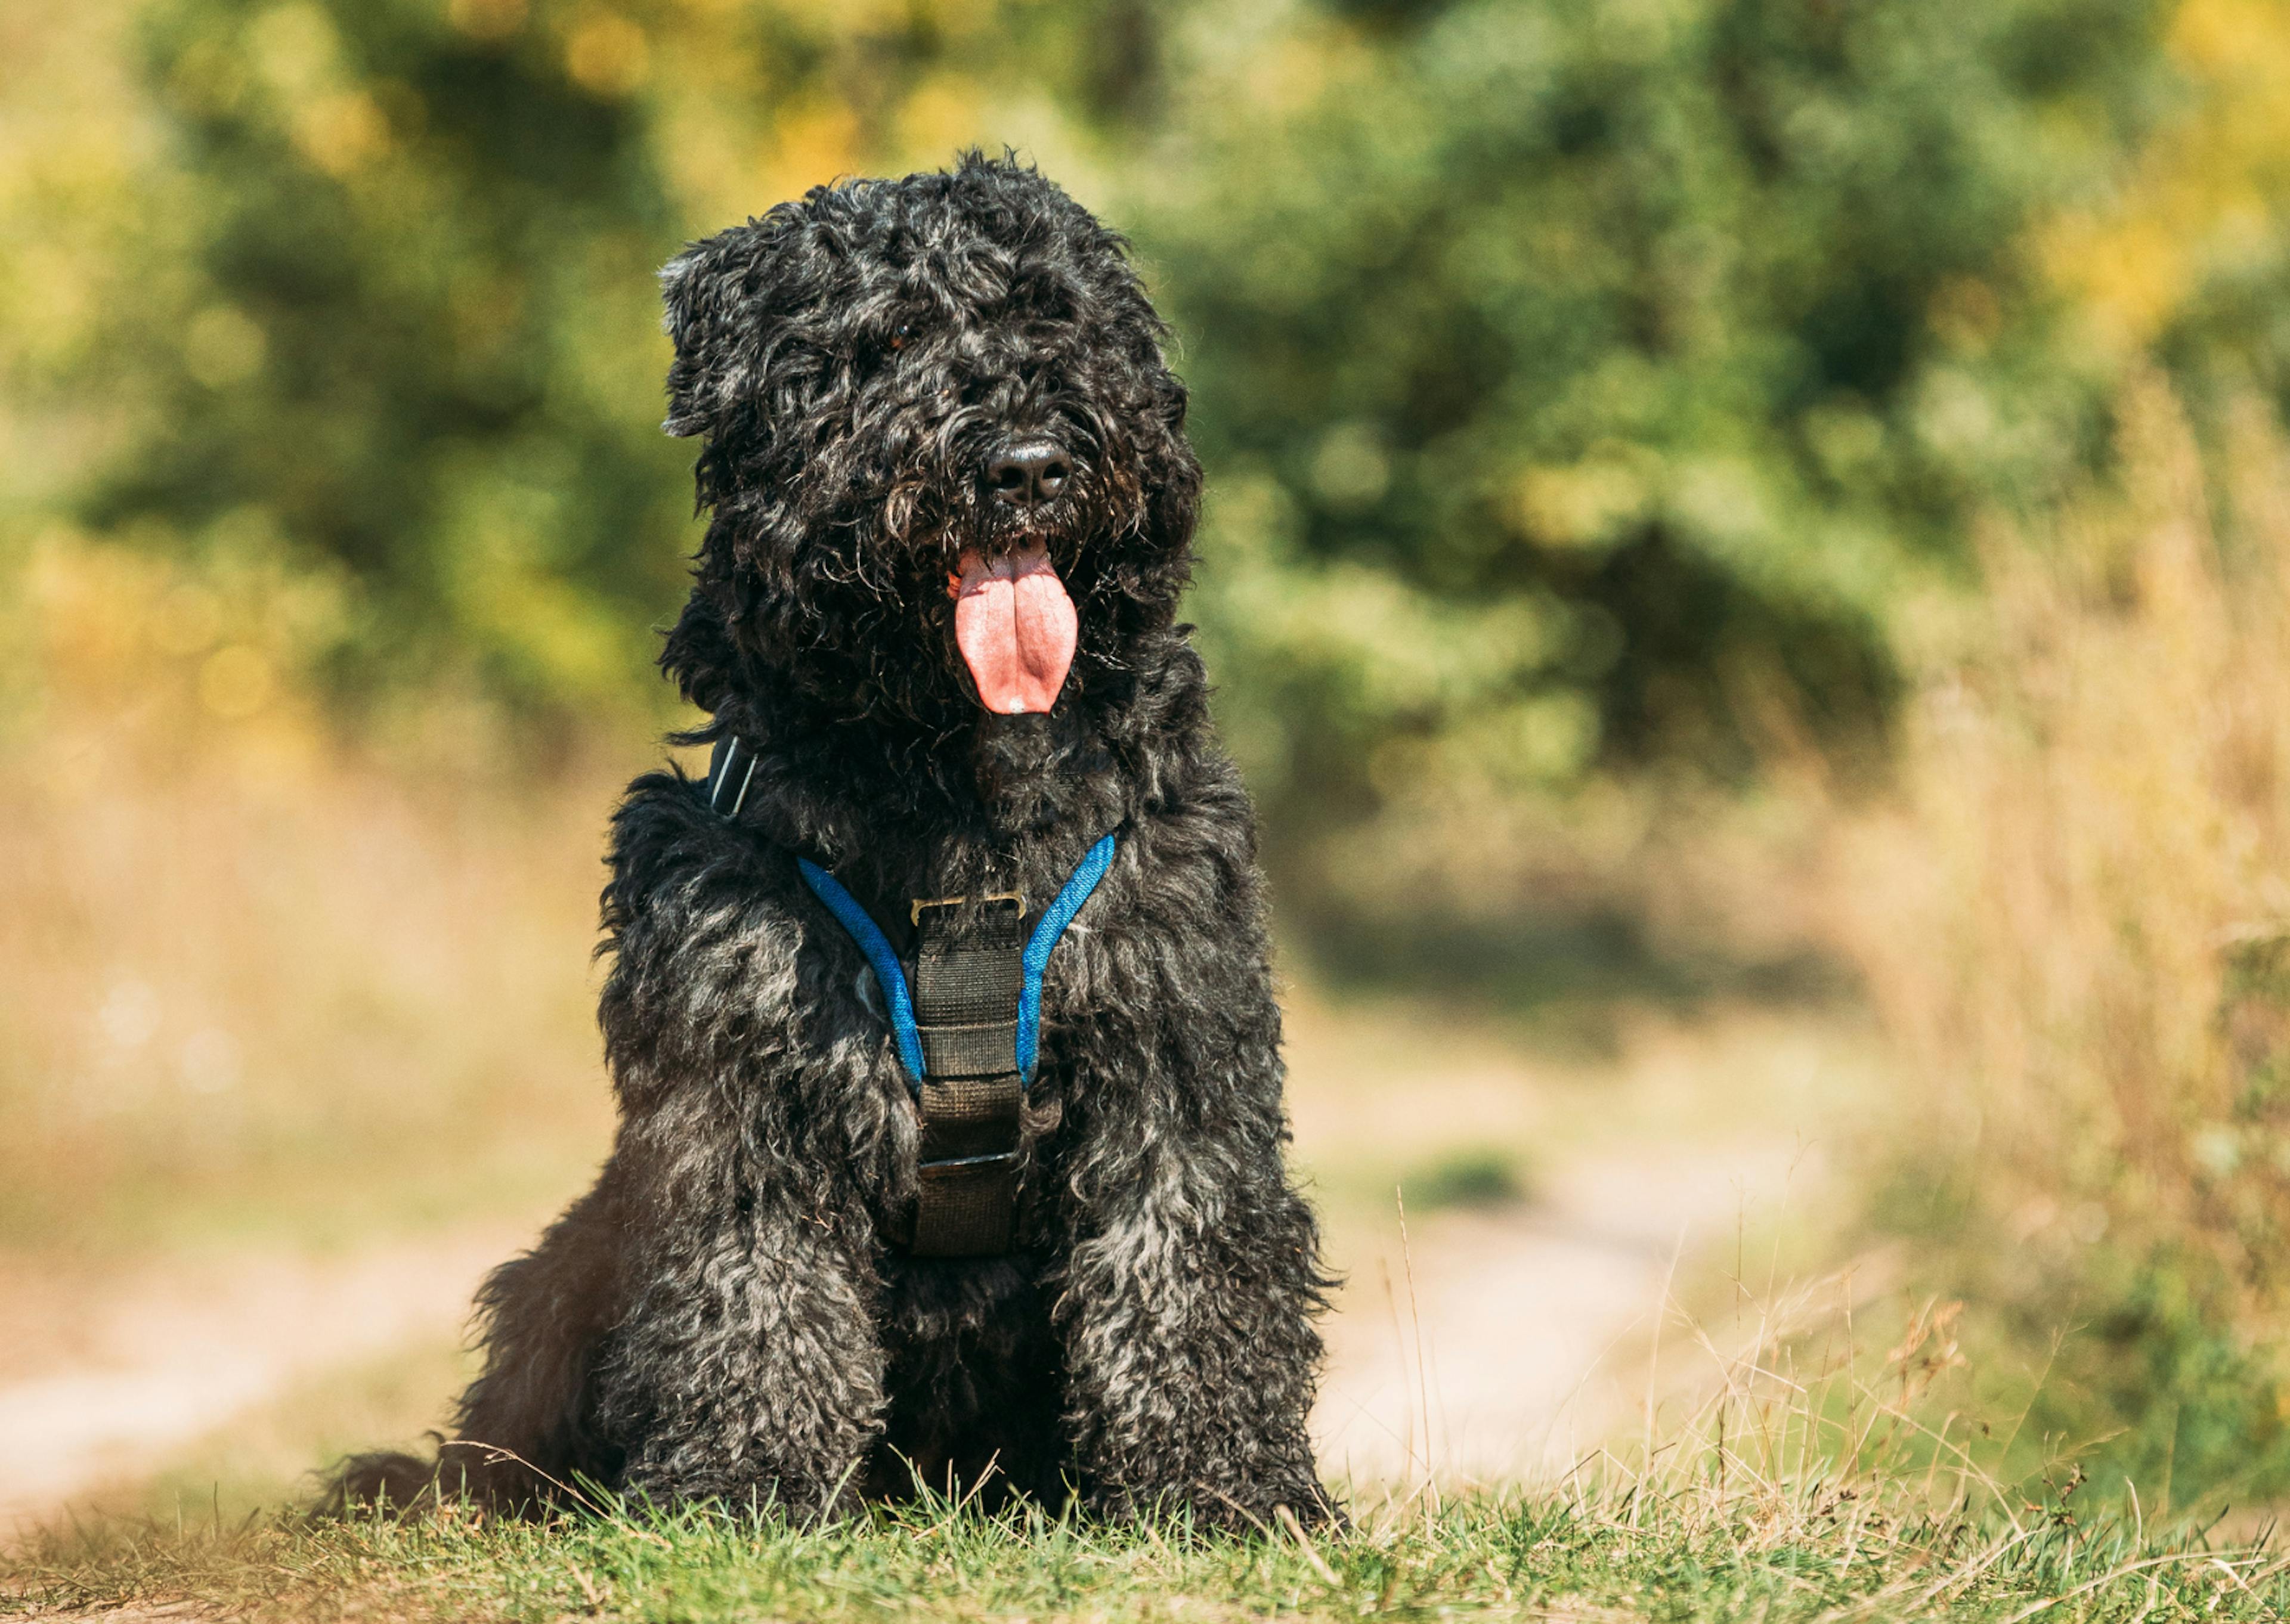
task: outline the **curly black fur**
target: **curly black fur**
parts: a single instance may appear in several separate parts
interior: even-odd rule
[[[601,1012],[622,1124],[600,1182],[480,1296],[486,1367],[465,1395],[442,1463],[387,1454],[344,1463],[335,1504],[455,1491],[525,1513],[564,1503],[579,1478],[668,1502],[711,1496],[822,1514],[861,1496],[984,1484],[1122,1514],[1159,1505],[1222,1524],[1328,1516],[1307,1436],[1324,1288],[1314,1218],[1285,1174],[1280,1036],[1248,798],[1210,730],[1202,668],[1176,618],[1201,483],[1158,321],[1114,234],[1030,168],[970,155],[952,172],[826,187],[689,249],[665,270],[670,432],[700,437],[699,504],[711,515],[691,596],[661,664],[713,722],[693,738],[745,740],[760,763],[737,822],[710,812],[701,785],[672,772],[639,778],[617,814],[603,913],[613,964]],[[1028,1104],[1018,1251],[996,1260],[919,1260],[897,1247],[916,1202],[917,1116],[859,950],[797,881],[795,853],[829,867],[889,928],[910,898],[1008,890],[1051,896],[1099,834],[1120,829],[1116,864],[1051,963],[1039,1068]],[[1045,546],[1078,611],[1078,652],[1055,708],[1043,716],[988,715],[957,652],[947,578],[964,548],[1005,548],[1020,538]],[[1065,493],[1029,516],[988,500],[981,470],[994,447],[1035,433],[1056,437],[1077,462]]]

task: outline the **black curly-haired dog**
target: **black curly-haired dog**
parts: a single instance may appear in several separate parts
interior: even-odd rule
[[[925,1484],[1016,1491],[1119,1514],[1160,1506],[1224,1525],[1328,1516],[1307,1435],[1324,1287],[1313,1216],[1285,1173],[1280,1036],[1249,801],[1210,728],[1203,668],[1176,619],[1201,482],[1158,321],[1115,235],[1033,170],[971,154],[952,172],[827,187],[689,249],[665,270],[671,433],[699,437],[698,500],[713,516],[662,665],[711,719],[714,773],[639,778],[618,814],[603,909],[613,963],[600,1012],[622,1120],[598,1185],[481,1293],[485,1369],[463,1396],[442,1464],[384,1454],[345,1462],[337,1501],[462,1492],[514,1511],[556,1504],[580,1477],[666,1502],[715,1496],[813,1513]]]

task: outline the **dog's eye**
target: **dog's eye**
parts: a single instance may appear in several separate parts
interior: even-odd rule
[[[901,324],[896,329],[889,341],[889,348],[894,351],[901,349],[914,335],[914,329],[910,324]]]

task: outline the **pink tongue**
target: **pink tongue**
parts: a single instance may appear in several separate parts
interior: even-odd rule
[[[1044,549],[986,561],[975,551],[964,552],[949,588],[956,596],[956,637],[984,707],[990,712],[1005,715],[1050,711],[1068,673],[1077,642],[1077,612]]]

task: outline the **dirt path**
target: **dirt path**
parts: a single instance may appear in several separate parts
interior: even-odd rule
[[[4,1300],[8,1317],[25,1325],[0,1373],[0,1534],[54,1515],[90,1491],[156,1468],[174,1450],[210,1433],[298,1380],[329,1368],[452,1334],[484,1271],[531,1237],[493,1227],[340,1257],[244,1259],[188,1264],[114,1284],[96,1300],[60,1281],[11,1280]]]
[[[1806,1169],[1793,1145],[1751,1141],[1596,1156],[1569,1165],[1534,1206],[1416,1216],[1402,1243],[1397,1217],[1379,1246],[1353,1260],[1349,1282],[1327,1329],[1331,1360],[1314,1426],[1325,1470],[1357,1482],[1413,1483],[1429,1472],[1445,1484],[1514,1481],[1560,1472],[1637,1411],[1642,1359],[1681,1259],[1709,1252],[1744,1216],[1766,1217]]]
[[[1772,1199],[1790,1175],[1790,1154],[1766,1143],[1600,1156],[1570,1164],[1533,1206],[1417,1215],[1403,1250],[1397,1227],[1343,1261],[1351,1277],[1328,1327],[1331,1361],[1316,1425],[1329,1472],[1361,1481],[1411,1481],[1429,1468],[1447,1482],[1533,1476],[1574,1459],[1586,1443],[1631,1413],[1624,1376],[1659,1308],[1675,1255],[1727,1234],[1746,1204]],[[132,1282],[49,1319],[46,1346],[0,1379],[0,1531],[50,1517],[98,1487],[129,1480],[302,1380],[403,1347],[433,1346],[455,1333],[481,1274],[528,1239],[496,1228],[336,1259],[241,1260]]]

